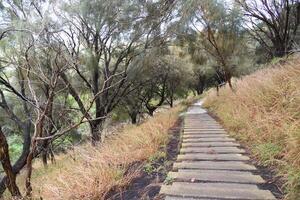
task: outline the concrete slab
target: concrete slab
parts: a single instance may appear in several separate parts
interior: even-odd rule
[[[180,149],[180,153],[182,154],[191,153],[205,153],[209,154],[224,153],[245,153],[245,150],[237,148],[238,147],[184,147]]]
[[[178,162],[174,163],[173,167],[175,170],[182,169],[197,169],[204,170],[202,169],[213,170],[227,170],[246,171],[254,171],[257,169],[252,165],[250,165],[243,162],[237,161],[223,161],[225,162],[220,161],[216,162],[214,161],[210,161],[192,162],[184,161],[182,162]]]
[[[234,147],[241,146],[237,143],[231,142],[206,142],[204,143],[182,143],[182,147]]]
[[[226,134],[226,131],[187,131],[183,130],[183,135],[205,135],[212,134],[210,135],[219,134]]]
[[[215,132],[220,131],[227,132],[222,128],[216,128],[212,129],[208,128],[199,128],[195,129],[195,128],[193,129],[183,129],[185,133],[186,132]]]
[[[183,127],[184,130],[224,130],[221,126],[219,127],[215,126],[211,127],[213,126],[209,127],[211,126],[202,126],[200,127]]]
[[[220,137],[224,138],[229,137],[225,134],[220,133],[218,134],[190,134],[186,133],[182,135],[183,140],[184,139],[193,138],[220,138]]]
[[[183,198],[183,200],[187,200],[195,198],[198,199],[219,199],[252,200],[275,200],[276,198],[272,195],[270,191],[260,190],[255,186],[248,184],[240,185],[242,184],[231,184],[225,183],[227,184],[203,183],[177,183],[170,186],[163,186],[161,189],[161,193],[171,195],[168,199],[177,200],[181,200],[177,198]]]
[[[172,168],[178,172],[171,172],[167,175],[174,179],[172,185],[162,186],[161,193],[166,195],[166,200],[193,200],[197,199],[216,200],[257,200],[276,199],[270,191],[258,189],[257,185],[265,182],[261,176],[251,173],[257,170],[253,165],[249,165],[245,161],[250,159],[246,156],[241,154],[246,152],[238,147],[240,146],[234,139],[229,137],[226,132],[219,123],[214,120],[201,106],[201,102],[190,107],[185,115],[182,139],[181,149],[176,162]]]
[[[261,184],[266,182],[259,176],[258,175],[254,175],[248,172],[244,172],[228,171],[227,173],[223,171],[218,172],[215,170],[192,170],[188,171],[170,172],[169,171],[168,176],[172,178],[177,182],[213,182],[240,183],[245,184],[243,183],[254,184]]]
[[[187,154],[182,154],[178,155],[177,160],[178,161],[216,161],[245,161],[249,160],[249,157],[239,154],[214,154],[196,153],[191,153]]]
[[[193,138],[185,139],[184,137],[183,141],[184,143],[188,142],[187,143],[191,142],[190,143],[208,142],[234,142],[235,140],[236,139],[225,137],[226,138],[222,137],[216,137],[214,138]]]

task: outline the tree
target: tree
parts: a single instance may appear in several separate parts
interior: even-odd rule
[[[64,81],[69,87],[69,91],[78,104],[81,111],[89,121],[93,144],[97,143],[101,138],[101,132],[105,117],[109,113],[115,108],[124,96],[128,94],[130,87],[126,80],[128,67],[134,58],[148,49],[160,44],[162,38],[162,25],[169,17],[170,4],[164,1],[152,2],[129,1],[125,2],[118,0],[111,1],[105,0],[92,1],[94,2],[79,1],[78,3],[72,2],[68,6],[68,14],[66,18],[72,17],[73,21],[70,21],[70,31],[65,33],[69,39],[69,48],[74,59],[74,66],[72,72],[66,73],[63,77]],[[95,98],[95,113],[91,113],[87,112],[79,91],[70,80],[70,74],[85,83],[84,91],[88,95]],[[99,94],[102,89],[104,92]]]
[[[5,30],[5,41],[1,46],[1,57],[0,95],[1,99],[0,106],[6,113],[8,117],[16,123],[19,129],[23,131],[23,151],[17,161],[12,165],[6,154],[3,154],[5,169],[12,171],[2,178],[0,188],[1,195],[4,192],[6,187],[11,185],[15,176],[19,173],[22,168],[26,165],[26,195],[30,197],[32,189],[31,186],[32,160],[42,153],[44,159],[50,144],[56,139],[76,128],[84,122],[85,116],[77,118],[77,111],[62,103],[63,99],[66,95],[66,87],[62,78],[65,72],[71,65],[69,62],[70,58],[67,50],[65,46],[61,41],[59,35],[60,31],[57,26],[53,25],[51,20],[48,20],[46,13],[41,12],[41,5],[37,5],[32,1],[29,5],[25,4],[21,6],[8,4],[14,9],[16,7],[21,10],[14,11],[16,16],[20,11],[25,19],[16,18],[17,24],[10,23],[15,27]],[[7,101],[8,94],[11,94],[19,99],[23,105],[25,116],[25,120],[20,116],[17,115]],[[95,99],[92,99],[87,106],[87,112],[91,109]],[[2,143],[2,147],[5,151],[5,137]],[[17,194],[16,190],[12,191],[10,187],[13,196]],[[35,9],[30,12],[30,5]],[[54,120],[53,116],[54,112],[57,115]],[[11,169],[7,164],[10,162]],[[19,84],[17,88],[15,83]],[[22,7],[25,5],[29,7]],[[17,77],[17,80],[13,77]]]
[[[249,29],[249,33],[257,40],[272,57],[281,57],[289,53],[297,42],[297,38],[298,31],[300,24],[300,4],[298,0],[275,0],[271,1],[263,0],[235,0],[242,8],[244,12],[246,22],[243,24]]]
[[[176,99],[184,98],[187,96],[188,90],[188,81],[190,77],[189,69],[187,68],[188,64],[185,59],[180,58],[176,53],[177,52],[172,52],[171,48],[171,53],[163,58],[166,60],[167,64],[170,68],[170,71],[168,76],[167,85],[167,96],[166,101],[172,108]]]
[[[153,48],[153,49],[145,54],[138,56],[131,65],[132,67],[128,72],[128,82],[131,83],[132,92],[123,98],[120,106],[125,107],[133,123],[136,123],[137,116],[143,113],[144,109],[152,117],[155,111],[155,110],[165,103],[167,103],[172,107],[175,100],[180,97],[184,97],[187,92],[187,86],[188,74],[185,67],[186,63],[175,54],[172,49],[169,49],[168,46],[162,47]]]
[[[3,149],[2,154],[2,165],[6,172],[6,176],[2,176],[0,183],[0,195],[1,197],[7,186],[13,196],[21,196],[15,184],[15,177],[25,165],[27,156],[28,156],[31,143],[31,128],[32,130],[31,115],[29,105],[26,93],[24,78],[20,70],[16,70],[14,76],[15,74],[16,80],[12,84],[5,72],[6,67],[10,66],[10,62],[5,59],[4,60],[1,56],[0,61],[0,100],[1,98],[0,107],[4,111],[3,116],[9,119],[15,124],[16,128],[16,132],[21,132],[23,141],[22,148],[22,152],[13,164],[12,164],[9,156],[7,150],[7,146],[6,137],[1,130],[1,148]],[[15,28],[14,20],[23,19],[26,17],[26,13],[21,11],[19,2],[7,2],[5,7],[2,1],[0,2],[1,16],[2,22],[0,25],[0,37],[1,47],[5,45],[10,43],[6,41],[12,36],[16,31],[26,31],[24,30],[19,30],[16,26]],[[22,114],[17,114],[12,105],[11,106],[7,100],[6,94],[8,93],[20,100],[22,100],[17,103],[21,105]],[[29,2],[23,2],[25,4]],[[5,89],[6,95],[4,92]]]
[[[232,89],[231,79],[235,72],[236,66],[231,62],[234,58],[239,56],[241,47],[245,44],[244,37],[244,30],[240,28],[242,21],[238,7],[234,7],[229,10],[226,9],[224,4],[219,1],[197,1],[191,0],[182,4],[184,14],[182,19],[189,31],[186,33],[191,36],[186,37],[190,44],[193,43],[192,51],[199,49],[206,52],[206,56],[209,56],[215,63],[213,65],[220,81],[224,80],[229,86]]]

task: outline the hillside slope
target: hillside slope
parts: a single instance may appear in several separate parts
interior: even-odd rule
[[[231,133],[234,136],[244,143],[251,151],[261,165],[270,166],[275,168],[277,174],[281,176],[285,185],[286,199],[291,199],[293,200],[300,199],[300,57],[299,55],[278,64],[272,65],[236,81],[235,86],[235,93],[228,88],[222,88],[218,96],[214,90],[209,91],[206,97],[205,106],[212,112],[218,116],[224,125]]]
[[[117,134],[110,136],[99,146],[93,147],[89,144],[85,144],[76,146],[65,154],[56,155],[56,163],[50,165],[45,169],[39,159],[35,161],[32,181],[34,189],[33,198],[38,199],[60,200],[73,199],[87,200],[96,199],[108,199],[110,195],[114,194],[116,191],[122,194],[132,183],[132,181],[141,176],[142,172],[153,173],[161,173],[162,170],[166,170],[163,165],[152,166],[152,162],[160,161],[168,163],[166,155],[167,145],[173,136],[168,129],[173,127],[177,121],[179,114],[194,100],[190,99],[181,102],[172,108],[156,114],[155,116],[146,120],[142,123],[138,125],[127,125]],[[25,186],[25,178],[23,172],[18,178],[18,185]],[[7,193],[5,198],[9,199],[10,195]],[[155,167],[160,168],[157,172]],[[24,187],[19,188],[23,191]],[[152,175],[149,175],[149,181]]]

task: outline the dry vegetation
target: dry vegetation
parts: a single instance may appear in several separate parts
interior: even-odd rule
[[[300,199],[300,59],[298,55],[293,58],[280,63],[284,64],[275,64],[236,81],[235,92],[231,92],[229,88],[222,88],[218,97],[215,91],[209,91],[204,105],[208,108],[220,118],[224,125],[234,136],[238,138],[246,144],[257,158],[260,164],[275,167],[277,172],[283,179],[285,183],[286,194],[286,199],[291,199],[293,200]]]
[[[168,130],[177,121],[179,112],[185,108],[185,104],[181,103],[175,107],[166,111],[159,113],[138,126],[130,125],[126,126],[122,132],[116,135],[110,137],[99,147],[94,147],[87,145],[76,147],[65,155],[58,156],[56,164],[51,165],[46,169],[43,168],[40,162],[36,162],[33,178],[33,184],[36,198],[51,199],[55,200],[64,199],[104,199],[105,195],[110,191],[117,188],[121,189],[129,184],[132,179],[138,175],[140,168],[128,170],[134,163],[146,163],[148,158],[154,155],[165,147],[169,137]],[[18,181],[21,185],[23,181],[21,175]]]

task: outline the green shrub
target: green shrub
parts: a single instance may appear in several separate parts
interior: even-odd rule
[[[265,144],[260,144],[255,146],[253,150],[253,151],[257,157],[258,157],[261,164],[265,166],[274,164],[277,161],[276,156],[277,158],[283,149],[282,148],[282,147],[276,144],[272,143],[263,143]]]

